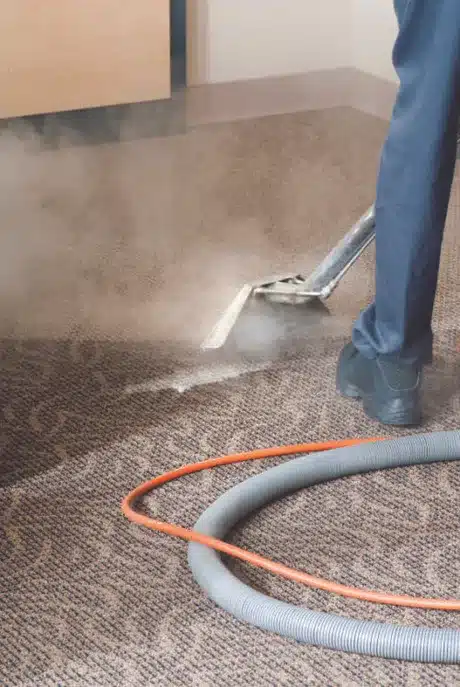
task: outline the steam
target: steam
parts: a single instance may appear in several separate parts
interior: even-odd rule
[[[120,125],[120,141],[89,146],[72,131],[63,129],[58,132],[59,145],[50,150],[43,137],[25,126],[1,133],[0,215],[3,222],[0,235],[0,336],[60,338],[71,337],[175,342],[179,345],[196,348],[242,285],[263,275],[294,270],[309,272],[324,255],[327,246],[305,247],[309,230],[302,218],[290,217],[286,202],[292,203],[294,193],[292,156],[296,141],[288,139],[280,154],[261,150],[252,125],[206,127],[169,136],[135,137],[139,122],[129,113]],[[286,322],[252,315],[241,343],[255,350],[286,336]],[[319,157],[308,166],[308,176],[316,179],[325,162]],[[340,322],[317,317],[318,325],[338,327]],[[314,223],[321,204],[310,212]]]
[[[125,141],[94,146],[75,145],[75,135],[62,130],[58,150],[46,149],[40,136],[24,128],[19,134],[6,131],[0,137],[0,153],[2,161],[0,208],[2,227],[0,239],[1,336],[62,337],[70,336],[181,341],[197,344],[243,280],[257,273],[263,231],[258,220],[233,217],[224,199],[215,201],[220,172],[214,165],[225,159],[226,136],[216,138],[206,161],[200,154],[199,135],[182,136]]]

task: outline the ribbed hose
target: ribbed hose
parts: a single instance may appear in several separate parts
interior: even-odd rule
[[[309,644],[337,650],[403,660],[446,663],[460,663],[460,631],[407,626],[349,619],[332,614],[309,610],[271,598],[254,590],[242,582],[226,568],[217,552],[199,544],[190,543],[188,553],[188,561],[196,582],[214,602],[237,618],[260,628]],[[319,454],[303,456],[271,469],[247,480],[229,490],[201,515],[194,528],[198,532],[223,539],[238,522],[263,506],[296,490],[342,477],[384,469],[430,463],[460,460],[460,431],[416,435],[388,441],[338,449]]]

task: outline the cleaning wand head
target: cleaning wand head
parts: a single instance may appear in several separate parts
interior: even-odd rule
[[[330,296],[346,273],[375,237],[375,211],[373,205],[347,233],[318,266],[308,278],[296,273],[270,277],[245,284],[224,312],[201,346],[203,350],[222,348],[249,300],[258,296],[274,302],[295,305],[304,305],[316,300],[324,301]]]

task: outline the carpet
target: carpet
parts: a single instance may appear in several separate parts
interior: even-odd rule
[[[344,108],[205,127],[176,136],[107,146],[39,152],[9,140],[1,143],[19,164],[3,201],[7,219],[20,229],[15,251],[2,235],[2,250],[20,277],[2,298],[1,365],[1,511],[4,536],[1,541],[1,683],[9,687],[219,685],[444,685],[458,682],[458,667],[413,664],[342,654],[301,645],[241,624],[214,606],[195,586],[186,565],[186,544],[133,526],[120,516],[120,500],[132,487],[155,474],[204,457],[277,444],[381,434],[382,429],[364,417],[358,404],[335,396],[334,377],[337,354],[348,336],[353,318],[372,294],[372,250],[353,268],[330,302],[330,314],[303,325],[289,343],[283,338],[245,337],[237,351],[204,358],[196,353],[196,343],[241,280],[258,272],[314,263],[372,201],[375,174],[385,123]],[[355,477],[302,491],[264,509],[232,534],[232,541],[286,563],[345,583],[403,593],[460,596],[458,546],[460,474],[457,465],[435,465]],[[457,428],[460,402],[458,343],[460,331],[459,217],[460,179],[455,179],[435,318],[436,346],[434,366],[426,372],[424,431]],[[298,604],[354,617],[428,626],[457,627],[456,615],[380,607],[308,590],[237,563],[231,566],[259,590]],[[154,516],[189,526],[218,495],[238,481],[278,462],[272,460],[205,472],[166,486],[146,499],[145,508]],[[41,252],[36,232],[57,248]],[[35,224],[19,221],[34,216]]]

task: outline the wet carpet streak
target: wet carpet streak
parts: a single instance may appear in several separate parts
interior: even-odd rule
[[[62,332],[58,320],[64,311],[50,308],[42,313],[55,335],[41,336],[40,311],[29,312],[24,297],[17,309],[16,335],[5,332],[1,345],[1,684],[10,686],[450,685],[458,682],[458,667],[425,666],[312,649],[239,623],[209,602],[193,582],[186,563],[186,545],[128,524],[119,514],[121,497],[141,481],[168,469],[212,455],[291,442],[374,435],[382,430],[362,416],[359,405],[337,398],[334,388],[335,361],[355,316],[372,294],[372,250],[358,263],[331,300],[332,324],[318,327],[289,350],[272,351],[268,366],[253,357],[238,366],[221,368],[179,348],[163,346],[142,329],[136,340],[127,339],[132,320],[126,319],[122,300],[113,302],[107,286],[112,323],[120,302],[119,333],[107,326],[109,336],[90,330],[93,322],[79,301],[66,311]],[[385,124],[351,110],[297,114],[202,128],[180,136],[130,143],[133,163],[138,152],[155,175],[155,153],[167,157],[169,146],[181,162],[168,178],[183,208],[174,209],[171,231],[187,218],[187,245],[213,236],[213,255],[226,251],[233,240],[242,270],[250,274],[253,255],[268,268],[288,265],[311,250],[323,254],[370,202]],[[458,553],[460,475],[458,465],[423,467],[355,477],[292,495],[270,506],[232,534],[232,541],[300,568],[347,583],[403,593],[460,596],[460,561]],[[459,181],[455,181],[436,312],[436,361],[426,376],[426,430],[451,429],[459,426],[460,378],[457,346],[460,329]],[[311,591],[241,565],[234,566],[257,590],[312,608],[362,618],[426,626],[458,627],[458,616],[370,606]],[[215,469],[165,487],[147,499],[146,509],[155,516],[192,526],[201,511],[232,484],[277,462]],[[144,293],[128,284],[122,296],[147,303],[154,287],[144,273]],[[212,291],[215,276],[201,270],[200,290],[208,278],[207,292]],[[85,152],[88,157],[101,154],[97,146]],[[136,275],[136,260],[130,255],[131,272]],[[154,204],[155,184],[147,191]]]

